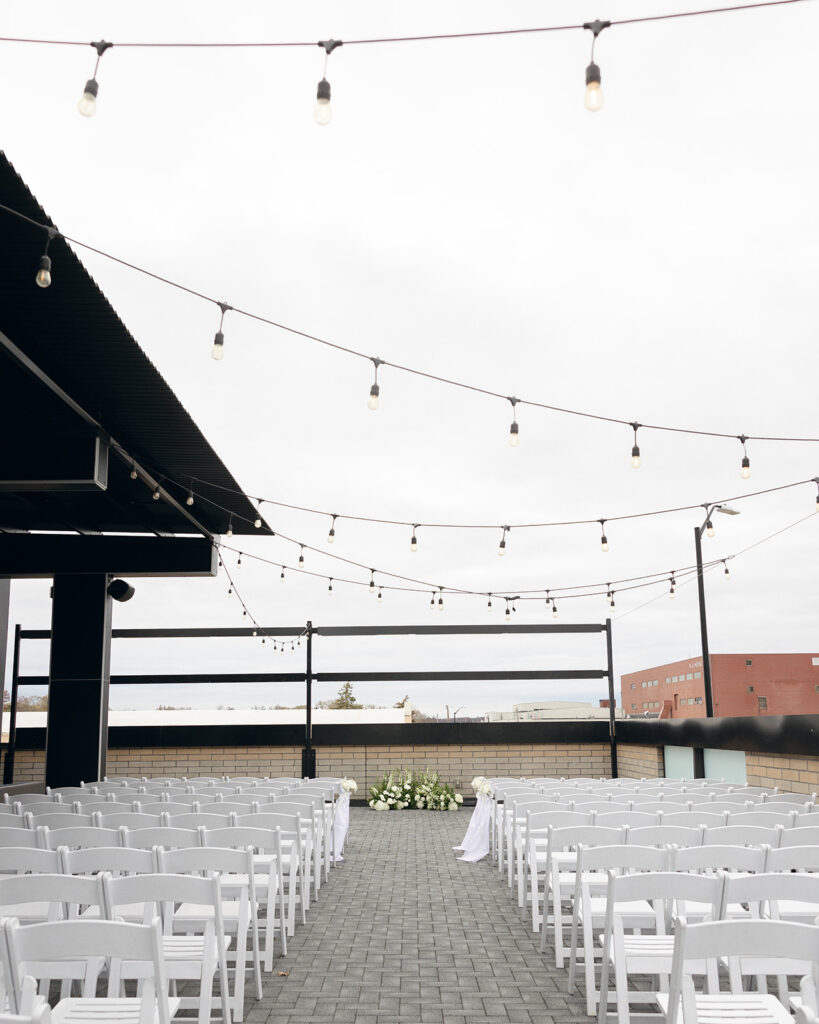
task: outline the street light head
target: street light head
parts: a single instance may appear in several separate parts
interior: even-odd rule
[[[717,505],[715,510],[723,514],[730,515],[737,515],[741,514],[741,510],[737,510],[730,507],[726,505]]]

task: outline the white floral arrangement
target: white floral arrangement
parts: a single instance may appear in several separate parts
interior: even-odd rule
[[[380,784],[370,788],[369,806],[377,811],[392,810],[401,810],[407,808],[458,811],[464,798],[450,786],[440,782],[438,774],[434,772],[404,772],[397,775],[385,773]]]
[[[358,788],[357,783],[354,779],[348,778],[344,778],[341,782],[341,789],[345,792],[353,794],[357,792]]]
[[[491,785],[488,779],[482,776],[477,776],[472,781],[471,785],[476,795],[484,795],[489,796],[491,793]]]

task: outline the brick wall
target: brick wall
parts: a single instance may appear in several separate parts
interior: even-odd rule
[[[317,747],[317,771],[319,775],[348,776],[359,782],[359,798],[365,794],[366,788],[379,782],[385,771],[437,769],[445,781],[465,789],[475,775],[546,776],[606,776],[611,773],[608,744],[534,744],[331,746]],[[138,776],[261,775],[298,777],[301,773],[301,746],[241,747],[115,748],[108,751],[108,775]],[[15,782],[42,781],[44,773],[44,751],[17,750],[15,760]]]
[[[748,785],[757,786],[777,786],[781,791],[808,794],[819,791],[819,756],[795,756],[776,754],[758,754],[748,752],[746,756],[746,776]]]
[[[618,775],[627,778],[651,778],[664,776],[664,768],[663,747],[632,744],[618,744],[617,750],[618,758]]]

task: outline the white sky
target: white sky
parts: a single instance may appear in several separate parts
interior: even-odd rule
[[[0,145],[61,230],[206,293],[371,354],[522,397],[641,421],[737,433],[817,436],[815,46],[819,6],[807,4],[611,29],[597,43],[607,105],[593,116],[582,108],[588,32],[343,48],[330,59],[334,119],[325,129],[311,115],[324,55],[319,49],[219,52],[112,49],[101,61],[98,115],[85,121],[75,106],[95,59],[92,49],[2,45]],[[753,477],[740,480],[740,443],[641,431],[642,469],[630,469],[629,429],[521,408],[519,449],[508,447],[509,405],[383,369],[379,412],[367,410],[370,365],[228,314],[224,362],[209,359],[217,310],[82,252],[90,273],[241,484],[252,494],[334,511],[401,519],[507,523],[608,516],[723,498],[818,475],[819,445],[749,444]],[[387,2],[246,4],[6,0],[2,35],[111,40],[342,39],[553,24],[684,9],[682,2],[534,3]],[[333,553],[445,585],[497,591],[588,583],[691,565],[696,514],[608,525],[611,551],[600,554],[598,526],[511,533],[506,559],[496,557],[496,532],[424,531],[412,556],[407,529],[339,522]],[[809,651],[818,647],[817,519],[813,518],[734,561],[729,584],[718,570],[706,578],[712,651]],[[316,670],[604,667],[603,639],[496,638],[316,641]],[[299,577],[243,562],[236,579],[256,618],[268,625],[503,621],[500,602],[489,621],[484,599],[447,598],[445,617],[429,613],[428,596],[387,594],[379,607],[366,591]],[[615,668],[618,674],[699,653],[696,587],[690,584],[670,603],[661,588],[618,598],[614,622]],[[213,581],[138,580],[135,600],[115,607],[115,626],[240,625],[241,613],[222,576]],[[301,657],[242,642],[115,644],[113,672],[299,670]],[[406,684],[357,686],[361,701],[389,704],[406,693],[429,713],[464,704],[468,715],[539,698],[604,696],[597,684]],[[737,503],[743,515],[719,520],[704,557],[726,557],[813,512],[816,490],[807,487]],[[114,694],[113,705],[299,703],[298,686]],[[14,583],[12,621],[44,628],[50,617],[47,582]],[[327,519],[266,509],[272,527],[326,549]],[[561,621],[603,621],[608,606],[598,598],[561,604]],[[298,551],[275,539],[248,538],[242,547],[294,565]],[[45,644],[30,644],[22,669],[46,671]],[[544,605],[520,603],[516,622],[544,620]],[[309,554],[308,568],[344,576],[329,559]]]

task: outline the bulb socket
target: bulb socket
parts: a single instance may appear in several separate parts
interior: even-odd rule
[[[587,66],[585,77],[586,85],[595,84],[601,84],[601,74],[599,66],[593,61]]]
[[[329,82],[324,77],[318,84],[317,91],[317,101],[322,102],[329,103],[331,98],[331,87]]]
[[[98,84],[96,79],[92,78],[86,82],[84,94],[89,95],[96,98],[98,94]]]
[[[51,258],[45,254],[40,257],[39,262],[39,270],[50,273],[51,272],[52,264]]]

